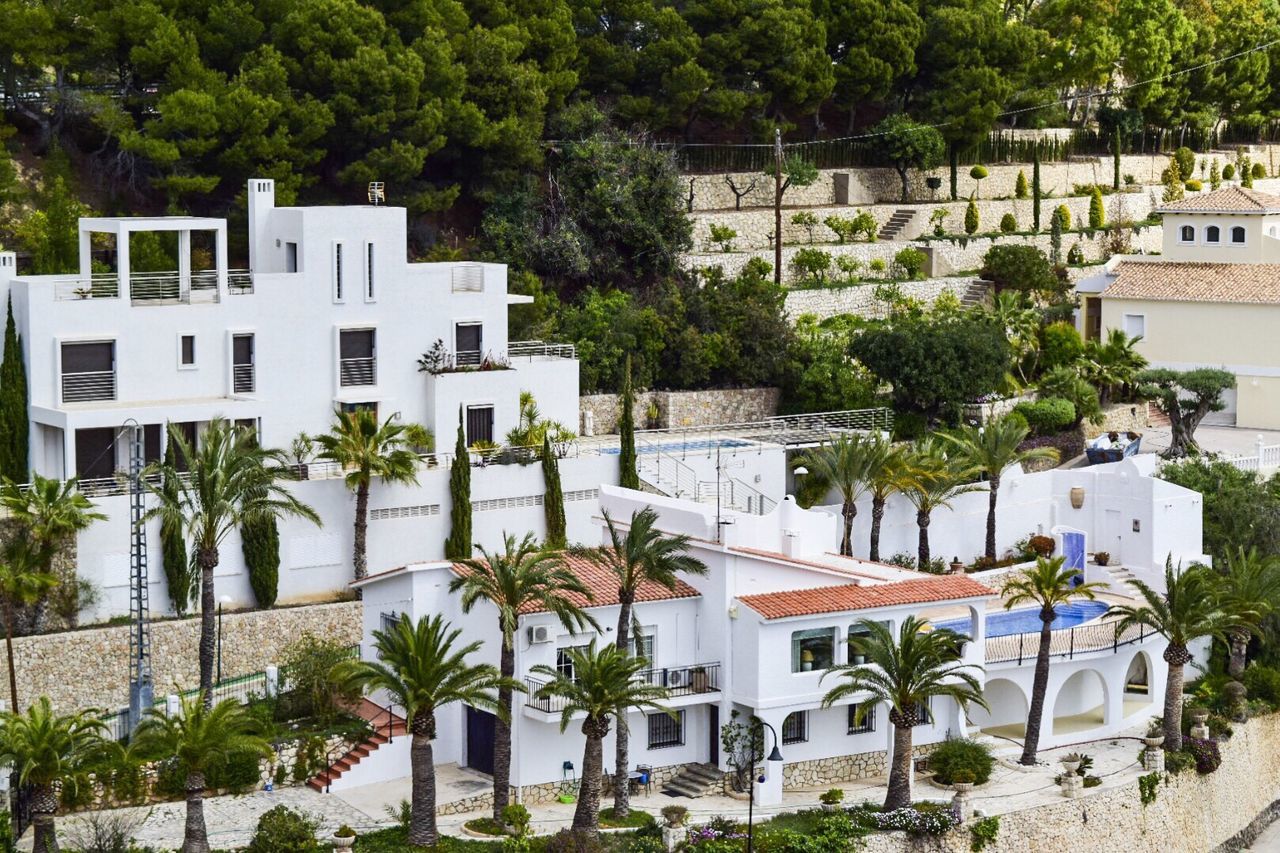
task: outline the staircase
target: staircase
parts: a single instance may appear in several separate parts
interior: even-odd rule
[[[912,209],[897,209],[883,225],[877,235],[877,240],[894,241],[902,231],[916,216],[916,211]]]
[[[972,308],[987,304],[990,287],[989,283],[981,279],[974,279],[968,283],[965,289],[960,295],[960,303],[967,308]]]
[[[1110,566],[1104,567],[1109,577],[1109,585],[1124,594],[1129,595],[1137,594],[1137,588],[1131,583],[1135,578],[1131,571],[1122,566]]]
[[[715,505],[718,497],[721,508],[749,514],[763,514],[772,510],[777,502],[754,487],[735,477],[723,476],[719,484],[712,480],[700,480],[697,471],[680,459],[656,448],[641,444],[645,451],[638,454],[637,469],[643,491]]]
[[[698,798],[721,790],[723,781],[723,773],[716,768],[706,764],[689,764],[682,769],[662,787],[663,792],[671,796]]]
[[[350,710],[371,724],[373,731],[368,737],[341,756],[326,770],[322,771],[307,781],[307,786],[318,792],[325,792],[330,785],[369,757],[385,744],[392,742],[397,737],[406,737],[407,727],[404,718],[394,714],[393,710],[380,706],[365,697],[357,707]]]

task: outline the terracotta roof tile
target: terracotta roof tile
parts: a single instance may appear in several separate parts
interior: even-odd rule
[[[1117,265],[1113,282],[1102,291],[1102,297],[1151,300],[1260,304],[1280,304],[1280,264],[1253,264],[1178,262],[1123,262]]]
[[[1235,213],[1280,213],[1280,197],[1253,189],[1239,186],[1231,186],[1204,194],[1191,196],[1178,201],[1167,203],[1158,208],[1158,212],[1212,212]]]
[[[584,556],[566,553],[562,557],[567,567],[591,593],[591,599],[576,593],[565,594],[566,599],[583,608],[615,606],[619,603],[617,578],[612,572]],[[676,587],[672,590],[652,581],[642,582],[637,590],[636,603],[692,598],[700,596],[699,592],[684,581],[677,578]],[[455,562],[452,567],[454,572],[459,575],[466,574],[470,569],[463,563]],[[542,612],[545,608],[527,607],[520,610],[523,614]]]
[[[926,603],[994,595],[995,591],[967,576],[939,576],[930,578],[869,585],[853,584],[741,596],[739,600],[768,619],[773,619],[861,610],[883,607]]]

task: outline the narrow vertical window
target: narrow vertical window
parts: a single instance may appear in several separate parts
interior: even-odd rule
[[[343,300],[343,245],[340,243],[334,243],[334,300],[340,302]]]
[[[373,301],[375,296],[374,287],[374,244],[371,242],[366,245],[366,301]]]

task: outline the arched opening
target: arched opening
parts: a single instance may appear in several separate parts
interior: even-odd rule
[[[1220,242],[1220,230],[1218,226],[1211,226],[1206,227],[1205,236],[1205,242],[1215,244]]]
[[[1029,711],[1029,700],[1021,687],[1011,680],[1003,678],[987,680],[982,691],[990,710],[970,704],[967,714],[970,724],[986,734],[1020,742],[1025,736],[1027,719]]]
[[[1152,670],[1150,658],[1146,652],[1139,651],[1131,660],[1126,671],[1123,695],[1123,714],[1126,718],[1148,706],[1152,701]]]
[[[1242,226],[1233,226],[1230,231],[1231,237],[1231,242],[1234,244],[1244,244],[1246,241],[1246,229]]]
[[[1106,686],[1101,674],[1094,670],[1082,670],[1069,677],[1059,690],[1053,703],[1052,735],[1057,736],[1085,732],[1105,724]]]
[[[1195,238],[1195,230],[1193,226],[1185,225],[1180,228],[1180,241],[1186,243],[1194,242]]]

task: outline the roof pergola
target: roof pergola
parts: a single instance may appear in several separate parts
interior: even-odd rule
[[[129,295],[129,236],[136,232],[177,232],[179,241],[177,276],[183,293],[189,291],[191,274],[191,232],[196,231],[207,231],[215,233],[215,253],[214,264],[218,293],[225,293],[227,285],[227,226],[226,219],[188,216],[166,216],[162,217],[88,217],[79,219],[80,276],[88,281],[92,273],[91,235],[97,233],[113,234],[116,238],[117,273],[123,295]]]

